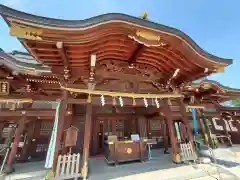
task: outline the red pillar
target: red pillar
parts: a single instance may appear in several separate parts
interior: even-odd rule
[[[83,177],[87,176],[88,174],[88,165],[89,149],[90,137],[91,133],[92,119],[92,104],[87,104],[86,113],[85,123],[84,132],[84,138],[83,151],[81,167],[81,173]],[[86,166],[86,170],[85,168]]]
[[[189,125],[189,121],[188,116],[186,111],[186,107],[182,101],[180,103],[180,109],[181,117],[182,121],[185,126],[187,135],[188,135],[188,139],[189,141],[193,141],[194,137],[193,139],[193,132],[191,130]]]
[[[25,143],[22,151],[21,160],[24,161],[28,159],[28,153],[30,149],[30,147],[32,144],[31,145],[31,141],[33,138],[34,132],[35,130],[36,120],[34,120],[32,121],[27,124],[26,123],[27,129],[27,139]]]
[[[164,118],[163,129],[164,133],[163,131],[164,137],[164,153],[168,153],[169,144],[168,140],[169,136],[168,133],[169,135],[168,130],[167,120]]]
[[[173,118],[171,110],[169,106],[166,101],[161,101],[162,107],[163,107],[162,110],[161,114],[163,114],[166,119],[166,122],[168,129],[171,143],[173,156],[173,160],[174,162],[178,162],[179,160],[179,150],[176,139],[174,132],[173,122]]]
[[[7,162],[6,169],[6,173],[11,173],[13,170],[13,166],[15,159],[18,148],[18,147],[20,140],[21,134],[22,134],[24,129],[25,119],[27,117],[23,116],[21,116],[23,117],[19,120],[17,130],[16,128],[15,134],[14,141],[11,148]]]

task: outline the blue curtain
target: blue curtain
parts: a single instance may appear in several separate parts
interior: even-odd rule
[[[198,134],[197,129],[198,129],[197,126],[196,111],[196,108],[192,108],[191,110],[192,112],[193,126],[194,135],[196,138]]]

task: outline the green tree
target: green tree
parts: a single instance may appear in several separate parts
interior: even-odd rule
[[[232,102],[231,102],[233,106],[238,107],[240,107],[240,99],[234,99],[236,100],[232,100]]]

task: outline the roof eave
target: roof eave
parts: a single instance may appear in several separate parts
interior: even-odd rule
[[[219,63],[224,64],[224,66],[228,66],[228,65],[232,64],[232,59],[223,58],[215,56],[205,51],[201,48],[187,35],[183,32],[177,29],[167,26],[148,21],[143,19],[127,15],[126,14],[114,13],[105,14],[83,20],[65,20],[49,18],[34,15],[18,11],[2,5],[0,5],[0,13],[4,19],[8,24],[9,25],[7,18],[8,17],[18,20],[23,20],[21,21],[29,22],[40,25],[48,27],[63,28],[74,28],[72,29],[82,28],[108,21],[114,20],[118,20],[134,24],[152,29],[158,31],[169,33],[185,40],[191,47],[204,56],[218,64]]]

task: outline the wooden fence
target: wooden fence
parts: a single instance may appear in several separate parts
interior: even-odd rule
[[[81,177],[80,170],[80,155],[79,153],[77,154],[59,155],[58,158],[57,166],[56,171],[55,177],[54,179],[56,180],[60,180],[74,178],[76,180],[79,178],[77,177]]]

